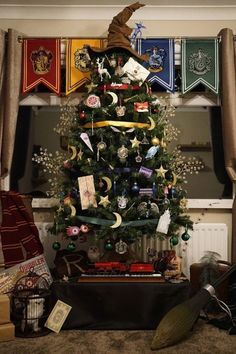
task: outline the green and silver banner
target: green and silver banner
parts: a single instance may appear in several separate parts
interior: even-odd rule
[[[219,80],[219,68],[218,45],[218,39],[183,39],[182,42],[182,93],[184,94],[192,89],[200,83],[201,83],[207,87],[215,93],[218,94]]]

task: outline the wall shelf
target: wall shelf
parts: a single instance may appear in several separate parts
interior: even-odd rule
[[[183,151],[187,152],[200,151],[211,151],[211,146],[210,142],[205,143],[207,144],[199,144],[195,143],[189,144],[181,144],[180,146],[180,150]]]

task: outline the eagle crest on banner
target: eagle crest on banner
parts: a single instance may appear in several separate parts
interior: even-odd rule
[[[166,56],[166,52],[164,48],[160,48],[156,46],[146,50],[145,53],[149,55],[148,64],[148,70],[151,72],[160,72],[164,70],[164,63]]]
[[[91,67],[91,59],[88,52],[87,48],[84,45],[84,47],[77,49],[74,53],[74,62],[75,68],[81,71],[82,72],[86,72],[90,71]]]
[[[197,75],[201,75],[205,74],[211,70],[211,66],[212,58],[205,52],[200,48],[199,47],[198,51],[194,53],[189,56],[188,64],[188,68],[190,72],[192,72]]]
[[[30,57],[31,63],[32,61],[33,69],[34,73],[38,75],[42,75],[46,74],[50,71],[52,62],[53,56],[52,52],[49,50],[47,50],[43,47],[38,47],[40,48],[36,51],[32,51]]]

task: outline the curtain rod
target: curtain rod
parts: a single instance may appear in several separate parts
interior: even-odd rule
[[[25,39],[31,39],[29,40],[38,39],[57,39],[61,40],[78,39],[78,40],[83,39],[99,39],[104,40],[108,38],[106,37],[81,37],[76,36],[78,37],[71,36],[73,37],[54,36],[50,36],[46,37],[40,36],[29,37],[25,36],[18,36],[18,41],[21,42]],[[139,39],[150,39],[154,38],[161,39],[173,39],[177,40],[186,39],[217,39],[221,40],[221,36],[157,36],[148,36],[146,37],[142,37]],[[234,40],[236,37],[236,36],[234,36]]]

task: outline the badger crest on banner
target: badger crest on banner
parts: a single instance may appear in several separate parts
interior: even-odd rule
[[[89,55],[88,50],[86,46],[82,47],[84,48],[79,48],[75,51],[74,56],[74,67],[82,72],[86,72],[90,71],[91,65],[91,59]]]
[[[71,93],[84,84],[90,82],[90,77],[91,59],[87,49],[88,46],[94,47],[103,48],[104,44],[104,39],[67,39],[66,54],[66,95]]]
[[[173,39],[155,39],[138,39],[136,44],[139,54],[146,54],[148,57],[147,61],[144,62],[143,65],[150,73],[147,79],[150,83],[156,82],[166,89],[172,92],[174,91],[174,78],[175,74],[174,63],[174,43]]]
[[[182,92],[183,94],[189,91],[200,83],[207,87],[215,93],[218,94],[219,78],[219,70],[218,47],[218,39],[183,39],[182,42]]]

